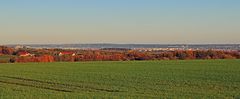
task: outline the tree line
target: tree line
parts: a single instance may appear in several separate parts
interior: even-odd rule
[[[114,49],[86,50],[75,50],[53,49],[32,49],[28,48],[20,49],[16,49],[3,46],[1,46],[0,49],[0,55],[2,56],[6,55],[10,55],[8,62],[14,63],[31,62],[68,62],[89,61],[123,61],[144,60],[183,60],[204,59],[240,59],[240,51],[238,50],[207,50],[186,50],[164,51],[141,51],[128,49],[122,50]],[[21,56],[22,55],[20,54],[23,53],[27,55]],[[61,55],[58,53],[62,53]]]

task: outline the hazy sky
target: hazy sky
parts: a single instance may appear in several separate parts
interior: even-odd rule
[[[0,44],[31,43],[159,43],[161,44],[174,43],[240,43],[240,0],[0,0]]]

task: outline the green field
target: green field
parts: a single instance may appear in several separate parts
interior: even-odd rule
[[[9,98],[26,98],[30,99],[43,98],[43,99],[50,98],[58,98],[56,99],[65,98],[67,99],[72,98],[123,98],[121,99],[130,98],[203,98],[240,98],[240,60],[196,60],[180,61],[174,60],[176,61],[141,61],[119,62],[91,62],[69,63],[33,63],[11,64],[0,64],[0,98],[4,99]]]

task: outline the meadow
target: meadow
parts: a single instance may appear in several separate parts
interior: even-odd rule
[[[121,99],[130,98],[203,98],[240,98],[240,60],[173,60],[169,61],[128,61],[120,62],[122,61],[114,62],[107,61],[91,62],[81,62],[69,63],[65,62],[45,63],[16,63],[0,64],[0,99],[15,98],[21,98],[36,99],[41,98],[45,99],[50,98],[54,98],[59,99],[64,98],[68,99],[73,98],[123,98]]]

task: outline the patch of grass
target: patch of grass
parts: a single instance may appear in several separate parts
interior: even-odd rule
[[[43,98],[85,98],[240,98],[240,60],[175,60],[173,61],[141,61],[119,62],[90,62],[68,63],[29,63],[7,64],[0,64],[0,98],[36,98],[34,97]]]
[[[12,55],[0,55],[0,63],[8,63],[11,57],[15,57]]]

